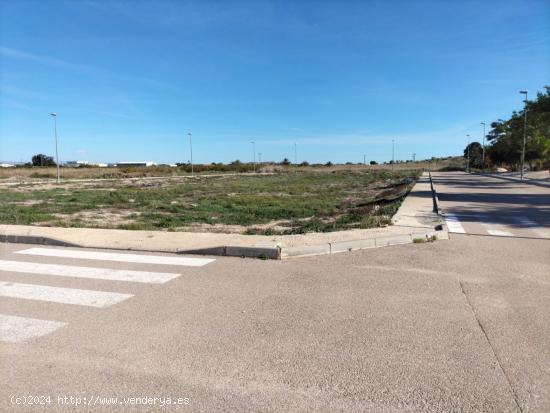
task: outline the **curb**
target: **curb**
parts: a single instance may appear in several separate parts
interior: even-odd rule
[[[227,256],[247,258],[273,259],[277,260],[281,260],[281,248],[277,247],[258,247],[236,246],[221,246],[219,247],[213,247],[201,249],[187,250],[178,250],[176,254],[185,254],[208,255]]]
[[[41,236],[15,235],[10,235],[0,234],[0,243],[17,243],[67,247],[82,248],[134,251],[141,251],[165,253],[186,254],[204,255],[227,256],[247,258],[274,259],[281,259],[281,249],[278,247],[257,247],[235,246],[224,246],[193,250],[183,250],[169,251],[134,248],[127,248],[105,247],[89,246],[66,242],[54,238]]]
[[[281,259],[299,258],[312,256],[333,254],[388,246],[413,243],[420,239],[424,242],[432,241],[434,237],[438,240],[448,240],[449,236],[445,227],[438,230],[433,230],[417,233],[396,235],[365,239],[327,243],[316,245],[290,247],[281,249]]]
[[[0,234],[0,242],[7,243],[18,243],[33,244],[54,246],[73,247],[82,247],[79,245],[59,240],[58,239],[40,236],[14,235],[10,235]]]
[[[442,209],[441,208],[439,199],[437,193],[433,184],[432,175],[431,177],[431,172],[429,172],[430,187],[431,187],[432,194],[434,207],[434,212],[441,216],[443,215]]]

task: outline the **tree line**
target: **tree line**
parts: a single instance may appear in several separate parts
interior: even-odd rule
[[[524,107],[521,111],[514,111],[509,119],[499,119],[491,123],[491,129],[486,136],[488,144],[485,150],[485,165],[482,165],[482,145],[478,142],[472,142],[464,151],[464,157],[468,157],[469,148],[470,167],[479,168],[497,166],[504,166],[514,170],[519,170],[521,166],[521,155],[523,147],[524,131],[526,136],[525,151],[525,166],[529,169],[541,169],[550,167],[550,86],[546,86],[544,92],[538,92],[535,100],[527,100]],[[524,128],[525,110],[527,111],[527,119],[526,128]]]

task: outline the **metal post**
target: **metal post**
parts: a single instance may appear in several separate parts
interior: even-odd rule
[[[364,160],[363,163],[365,167],[366,165],[366,155],[364,155]]]
[[[59,183],[60,179],[60,169],[58,155],[58,147],[57,130],[56,123],[57,113],[52,113],[50,114],[54,119],[54,125],[55,143],[56,163],[57,175],[56,182]]]
[[[527,119],[527,107],[528,91],[524,90],[526,91],[520,91],[521,94],[525,94],[524,117],[524,128],[523,143],[521,159],[521,176],[520,180],[523,181],[524,171],[525,152],[526,144]]]
[[[468,137],[467,154],[467,171],[469,174],[470,170],[470,136],[468,133],[467,137]]]
[[[192,143],[192,133],[188,133],[190,146],[190,155],[191,169],[191,173],[193,177],[194,175],[193,156]]]
[[[253,141],[250,143],[252,144],[253,154],[253,171],[255,174],[256,170],[256,159],[255,146],[255,142]]]
[[[485,138],[486,134],[485,129],[486,125],[484,121],[479,124],[483,125],[483,129],[482,152],[482,169],[485,169]]]
[[[394,139],[392,139],[392,172],[394,171],[395,159],[395,155],[394,157],[395,153],[394,148],[395,147],[394,143]]]
[[[295,165],[297,165],[297,145],[298,144],[294,143],[294,155]]]
[[[258,153],[259,159],[259,163],[261,166],[262,160],[261,159],[262,155],[261,151],[260,153]]]

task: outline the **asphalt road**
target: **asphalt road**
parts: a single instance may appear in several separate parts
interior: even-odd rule
[[[154,263],[158,254],[143,254],[146,258],[133,258],[132,254],[74,257],[86,250],[40,247],[18,244],[0,244],[0,411],[194,411],[499,412],[550,412],[550,241],[538,239],[455,235],[451,241],[406,245],[281,262],[228,258],[214,260]],[[29,406],[23,396],[42,396],[43,406]],[[161,398],[170,398],[181,405],[160,406]]]
[[[436,173],[432,174],[441,205],[446,217],[450,232],[480,235],[535,238],[550,239],[550,188],[493,177],[453,172],[451,173]]]

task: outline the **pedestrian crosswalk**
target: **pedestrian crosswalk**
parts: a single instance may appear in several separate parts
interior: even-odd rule
[[[71,258],[91,260],[111,261],[132,263],[155,264],[200,267],[214,261],[213,259],[203,258],[176,257],[166,256],[145,255],[141,254],[129,254],[80,250],[67,250],[52,248],[31,248],[15,252],[18,254],[22,254],[38,256],[43,256],[65,258]]]
[[[528,218],[515,216],[496,216],[485,214],[473,213],[464,213],[462,214],[446,212],[444,215],[447,226],[450,233],[508,237],[537,238],[550,239],[550,229],[544,226],[540,223]]]
[[[63,304],[78,306],[82,308],[106,308],[123,302],[134,297],[134,294],[100,290],[73,288],[34,283],[31,276],[53,277],[58,277],[56,283],[60,280],[83,279],[131,283],[164,284],[182,275],[182,267],[200,267],[211,263],[215,259],[176,256],[104,252],[58,248],[29,248],[13,252],[12,259],[0,259],[0,279],[3,274],[8,274],[12,280],[15,276],[18,282],[0,280],[0,300],[6,298],[20,300],[24,302],[42,302],[54,305]],[[0,342],[18,343],[49,334],[66,326],[70,323],[58,320],[49,320],[4,314],[0,314]],[[119,263],[175,266],[177,272],[163,272],[105,268],[104,265]],[[81,265],[70,265],[35,262],[43,257],[64,259],[83,261]],[[90,267],[90,263],[101,261],[101,267]],[[18,261],[18,255],[27,257],[26,261]],[[26,278],[31,280],[22,283]]]
[[[0,315],[0,341],[15,343],[27,340],[31,338],[46,335],[66,325],[68,323],[62,322],[24,317],[5,315]]]
[[[140,271],[120,270],[105,268],[98,268],[75,266],[13,261],[7,260],[0,260],[0,271],[7,271],[20,273],[52,275],[66,277],[88,278],[93,279],[147,283],[164,283],[179,276],[179,274],[171,273]]]

